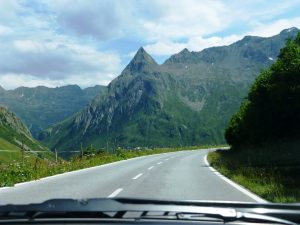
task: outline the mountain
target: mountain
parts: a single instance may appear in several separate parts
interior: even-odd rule
[[[160,66],[154,60],[143,48],[139,49],[135,56],[119,76],[108,85],[107,92],[98,96],[87,106],[82,110],[66,120],[47,129],[40,137],[43,142],[51,148],[56,148],[60,150],[75,149],[92,144],[94,147],[111,149],[117,146],[130,148],[140,146],[150,147],[161,146],[188,146],[192,145],[225,143],[223,133],[230,117],[238,108],[242,100],[246,95],[249,87],[261,70],[271,65],[288,38],[294,38],[299,30],[295,28],[286,30],[275,36],[267,38],[248,36],[239,41],[228,46],[214,47],[198,52],[191,52],[186,49],[172,56]]]
[[[22,146],[27,153],[29,152],[33,156],[38,156],[48,158],[52,156],[51,152],[47,148],[42,146],[39,142],[34,139],[27,128],[16,115],[4,107],[0,107],[0,150],[1,148],[0,155],[0,165],[2,161],[3,162],[18,158],[20,158]],[[37,153],[33,151],[39,151]]]
[[[13,90],[6,90],[1,87],[0,90],[0,105],[6,106],[8,108],[19,116],[29,128],[34,137],[37,137],[40,132],[48,127],[65,119],[81,109],[86,105],[98,94],[100,94],[105,91],[105,87],[99,85],[81,90],[83,89],[76,85],[70,85],[56,88],[51,88],[40,86],[34,88],[20,87]]]

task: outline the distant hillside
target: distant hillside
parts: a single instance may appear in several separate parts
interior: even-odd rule
[[[144,49],[140,48],[132,60],[118,77],[109,84],[107,93],[97,97],[87,106],[82,110],[66,120],[46,130],[40,138],[50,147],[62,150],[75,149],[92,144],[99,148],[113,148],[117,146],[128,147],[143,146],[147,147],[164,146],[186,146],[204,144],[214,144],[225,143],[223,134],[230,117],[238,108],[242,99],[246,96],[249,87],[261,70],[271,65],[288,38],[294,38],[299,30],[295,28],[285,30],[275,36],[267,38],[248,36],[237,42],[227,46],[209,48],[199,52],[191,52],[186,49],[172,56],[163,65],[158,65]]]
[[[81,109],[86,105],[97,95],[105,91],[105,87],[97,85],[98,86],[87,88],[82,90],[78,85],[71,85],[57,88],[50,88],[41,86],[33,88],[22,87],[12,90],[7,91],[0,87],[0,105],[6,106],[8,108],[19,116],[29,128],[34,137],[37,137],[40,132],[48,127],[65,119]]]
[[[29,131],[26,127],[21,121],[21,120],[17,118],[15,114],[3,107],[0,107],[0,165],[2,161],[3,162],[10,161],[16,159],[20,159],[21,155],[21,151],[22,147],[27,153],[32,153],[26,155],[32,157],[36,156],[40,156],[44,158],[51,158],[53,154],[45,147],[44,147],[37,141],[32,137]],[[39,152],[32,152],[37,151]]]

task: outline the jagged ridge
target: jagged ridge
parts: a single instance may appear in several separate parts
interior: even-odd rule
[[[287,32],[283,32],[278,35],[268,38],[247,37],[231,45],[206,49],[200,52],[191,52],[186,49],[168,59],[164,64],[158,65],[144,49],[140,48],[136,55],[119,77],[112,81],[108,87],[107,93],[95,99],[91,104],[68,120],[49,129],[42,136],[44,143],[53,148],[62,149],[78,149],[80,145],[86,146],[91,144],[98,148],[106,148],[108,143],[110,149],[117,146],[130,147],[145,146],[149,147],[160,146],[175,146],[224,143],[223,132],[229,118],[238,107],[242,99],[246,94],[249,86],[253,81],[261,69],[265,68],[275,61],[281,47],[283,47],[287,38],[296,36],[297,30]]]

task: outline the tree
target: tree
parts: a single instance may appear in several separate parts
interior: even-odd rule
[[[294,41],[288,39],[286,46],[281,50],[277,60],[269,69],[264,71],[259,75],[250,89],[247,99],[243,102],[238,112],[233,115],[225,132],[225,137],[228,143],[234,146],[259,144],[267,141],[271,141],[277,139],[296,137],[300,135],[300,32]]]

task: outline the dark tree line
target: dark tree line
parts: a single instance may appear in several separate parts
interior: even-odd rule
[[[225,137],[228,143],[233,146],[250,145],[260,144],[265,142],[290,138],[295,138],[300,137],[300,31],[295,40],[288,40],[285,47],[281,49],[278,59],[270,68],[264,71],[259,75],[250,89],[248,96],[241,105],[239,111],[234,114],[225,132]]]

